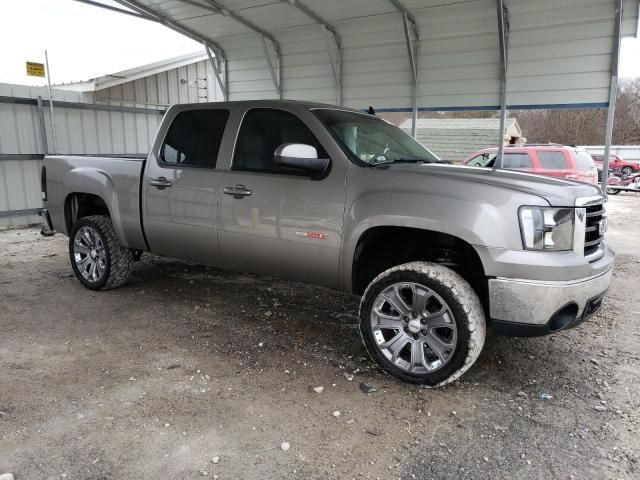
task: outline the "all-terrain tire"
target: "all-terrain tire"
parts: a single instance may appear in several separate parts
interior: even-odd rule
[[[377,276],[368,286],[362,297],[359,311],[361,336],[366,349],[371,357],[383,371],[405,381],[437,387],[453,382],[460,377],[472,366],[479,356],[483,348],[486,334],[486,323],[483,308],[477,295],[467,281],[454,271],[442,265],[424,262],[412,262],[391,268]],[[423,285],[437,294],[446,302],[453,316],[457,329],[457,342],[449,360],[440,368],[430,373],[417,374],[400,368],[384,355],[378,346],[371,324],[371,316],[375,301],[382,291],[390,286],[402,282],[410,282]]]
[[[102,215],[95,215],[81,218],[76,222],[69,237],[69,250],[71,265],[78,280],[87,288],[94,290],[107,290],[122,286],[128,282],[134,265],[134,255],[133,251],[120,245],[110,218]],[[95,281],[85,278],[76,263],[74,249],[74,241],[77,231],[84,227],[89,227],[95,231],[102,241],[104,247],[105,259],[104,272],[100,278]]]

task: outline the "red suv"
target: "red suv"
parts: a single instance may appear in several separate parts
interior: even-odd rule
[[[549,144],[528,144],[521,146],[505,146],[503,162],[503,168],[516,170],[531,173],[559,177],[594,184],[598,184],[598,176],[596,167],[590,154],[585,150],[577,147]],[[463,160],[463,165],[481,167],[493,167],[498,150],[496,147],[478,151]]]
[[[627,175],[631,175],[632,173],[640,171],[640,162],[634,161],[628,161],[623,159],[615,154],[609,154],[609,170],[619,170],[622,174]],[[604,154],[592,154],[591,156],[598,167],[602,168],[603,164]]]

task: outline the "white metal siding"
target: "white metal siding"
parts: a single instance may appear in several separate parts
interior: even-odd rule
[[[74,154],[146,154],[149,150],[162,117],[160,113],[101,111],[86,109],[54,107],[55,123],[59,153]],[[31,104],[0,103],[0,154],[44,154],[37,107]],[[40,160],[0,160],[0,211],[29,209],[41,207],[40,190]],[[46,99],[48,95],[46,88],[4,84],[0,84],[0,96],[24,98],[35,98],[39,95]],[[94,104],[91,94],[60,90],[53,90],[53,100]],[[38,216],[0,218],[0,227],[25,224],[40,221]],[[53,148],[53,139],[48,107],[44,107],[45,123],[50,152]],[[160,106],[126,102],[108,102],[119,106],[134,107],[159,110]]]
[[[537,106],[565,104],[603,104],[607,102],[614,37],[615,0],[505,0],[509,11],[509,104]],[[419,108],[442,109],[453,107],[498,107],[500,86],[499,51],[495,0],[402,0],[416,19],[421,30]],[[372,104],[385,109],[408,109],[411,105],[411,77],[400,12],[387,0],[304,0],[305,4],[335,26],[343,39],[344,53],[344,105],[363,109]],[[282,44],[283,97],[335,103],[337,95],[321,27],[297,9],[286,2],[270,0],[224,0],[225,6],[273,35]],[[276,94],[265,59],[259,35],[233,19],[177,0],[137,0],[156,11],[219,43],[225,50],[229,64],[229,90],[231,100],[275,98]],[[636,35],[638,23],[638,0],[624,0],[623,35]]]
[[[214,92],[209,92],[210,83],[213,79],[214,73],[208,61],[203,60],[191,64],[120,84],[115,86],[98,90],[94,93],[96,100],[103,101],[111,100],[152,104],[157,105],[165,105],[181,103],[195,103],[211,101],[215,101]]]

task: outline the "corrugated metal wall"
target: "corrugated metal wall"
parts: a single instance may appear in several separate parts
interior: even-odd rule
[[[602,106],[607,103],[614,38],[615,0],[509,0],[509,65],[508,104],[516,105],[598,104]],[[437,110],[459,107],[498,107],[500,86],[498,31],[495,0],[402,0],[416,18],[421,30],[419,108]],[[335,26],[342,38],[344,49],[344,105],[356,108],[366,108],[372,104],[381,109],[405,109],[411,106],[411,80],[401,14],[388,0],[304,0],[304,4]],[[224,6],[273,35],[282,47],[283,97],[335,103],[337,95],[321,26],[287,2],[256,0],[224,0]],[[229,88],[231,100],[274,98],[276,94],[258,34],[230,18],[187,2],[171,0],[138,0],[143,4],[185,26],[219,42],[225,50],[229,63]],[[624,0],[623,35],[635,35],[638,21],[638,0]]]
[[[64,107],[54,107],[55,127],[59,154],[117,154],[144,155],[149,149],[161,120],[164,107],[128,102],[104,102],[94,103],[91,94],[58,90],[53,90],[54,101],[75,103]],[[0,156],[0,212],[37,208],[41,207],[40,192],[40,173],[41,161],[38,156],[45,154],[38,108],[29,102],[38,97],[48,98],[47,88],[0,84]],[[39,221],[38,216],[0,218],[0,227],[22,225]],[[48,107],[44,107],[45,130],[50,152],[53,152],[53,138]]]
[[[213,84],[213,73],[208,61],[203,60],[184,66],[124,83],[111,87],[96,91],[95,96],[96,100],[116,100],[132,102],[137,102],[156,105],[167,105],[181,103],[195,103],[211,101],[215,100],[215,88]]]

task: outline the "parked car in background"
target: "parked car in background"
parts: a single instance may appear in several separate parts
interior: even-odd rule
[[[623,159],[615,154],[610,154],[609,159],[609,170],[618,170],[624,175],[630,175],[635,172],[640,172],[640,162],[636,161],[628,161]],[[596,165],[601,171],[603,167],[604,154],[593,154],[591,155]]]
[[[504,151],[503,168],[531,173],[563,178],[593,184],[598,184],[598,173],[593,160],[587,151],[577,147],[554,144],[527,144],[514,147],[506,146]],[[493,167],[498,150],[496,147],[477,151],[462,161],[464,165],[479,167]]]

